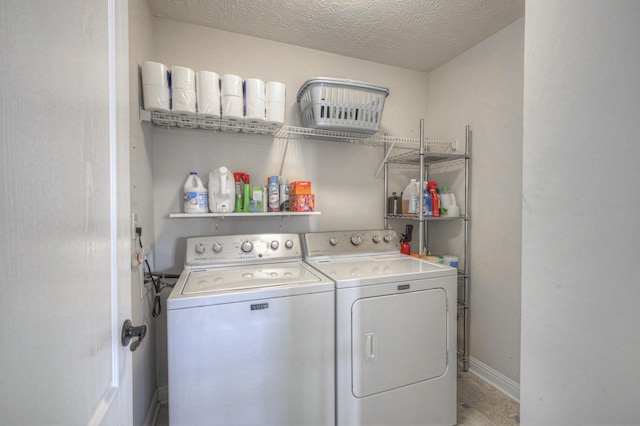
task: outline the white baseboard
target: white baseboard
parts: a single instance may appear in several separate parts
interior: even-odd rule
[[[168,403],[168,387],[169,386],[165,385],[163,386],[159,386],[157,390],[158,394],[158,400],[160,404],[163,404]]]
[[[144,422],[144,426],[154,426],[156,422],[160,407],[160,403],[158,397],[158,389],[156,389],[154,393],[146,415]]]
[[[513,400],[519,403],[520,393],[520,385],[516,382],[497,371],[487,365],[472,357],[469,357],[469,371],[475,374],[493,387],[497,389]]]

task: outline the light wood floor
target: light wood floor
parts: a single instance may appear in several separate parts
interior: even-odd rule
[[[519,425],[519,404],[503,394],[472,373],[459,371],[457,387],[457,414],[459,426],[510,426]],[[156,426],[168,426],[168,404],[162,404],[156,422]]]

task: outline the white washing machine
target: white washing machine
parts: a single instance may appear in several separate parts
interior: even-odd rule
[[[167,300],[169,415],[171,425],[335,425],[334,311],[334,283],[303,262],[299,234],[264,234],[189,238],[187,242],[185,268]]]
[[[304,233],[302,239],[305,261],[335,281],[336,285],[336,421],[338,426],[375,425],[456,425],[456,332],[457,272],[454,268],[417,259],[399,253],[399,238],[393,230],[367,230],[363,231]]]

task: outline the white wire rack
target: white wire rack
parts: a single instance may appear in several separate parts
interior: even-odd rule
[[[228,132],[268,135],[278,139],[291,140],[310,140],[354,143],[373,146],[393,146],[397,148],[418,149],[420,139],[373,134],[325,130],[290,126],[273,123],[263,123],[240,120],[181,115],[177,114],[151,111],[140,109],[140,120],[150,122],[159,127],[193,129]],[[446,155],[456,151],[456,141],[430,140],[425,139],[424,144],[430,152]]]
[[[458,154],[449,146],[431,146],[427,145],[424,156],[424,163],[435,164],[441,161],[445,161],[448,163],[455,160],[463,160],[467,157],[464,153]],[[395,165],[419,166],[420,162],[420,155],[419,150],[415,149],[399,153],[388,158],[387,163]]]
[[[275,135],[284,126],[280,123],[272,123],[231,119],[205,117],[194,115],[192,116],[161,112],[140,110],[141,121],[149,121],[157,126],[171,128],[200,129],[210,131],[237,132],[267,135]]]

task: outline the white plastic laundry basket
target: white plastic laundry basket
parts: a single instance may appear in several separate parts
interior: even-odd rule
[[[297,100],[300,106],[303,125],[310,128],[370,134],[376,133],[379,129],[385,100],[389,93],[387,88],[363,82],[349,80],[318,77],[307,81],[300,89],[297,96]]]

